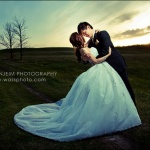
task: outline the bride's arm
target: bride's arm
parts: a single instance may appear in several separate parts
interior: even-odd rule
[[[94,64],[97,64],[102,62],[106,60],[111,54],[111,48],[109,46],[109,53],[108,54],[104,56],[99,58],[95,58],[91,53],[87,53],[83,54],[88,56],[87,57],[85,56],[88,60],[92,61]]]

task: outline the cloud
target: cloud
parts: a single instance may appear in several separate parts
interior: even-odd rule
[[[118,22],[122,22],[130,20],[135,16],[136,16],[138,12],[129,12],[131,13],[124,14],[117,17],[114,19],[117,20]]]
[[[130,21],[136,16],[138,16],[136,15],[140,12],[136,11],[133,11],[135,12],[129,12],[118,16],[114,18],[110,21],[111,24],[115,24],[124,23],[126,21]]]
[[[127,30],[121,33],[117,34],[114,35],[113,38],[118,39],[134,38],[136,37],[143,36],[150,33],[150,26],[147,26],[147,27],[139,29],[137,29]]]

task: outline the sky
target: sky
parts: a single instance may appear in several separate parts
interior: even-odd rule
[[[122,46],[138,44],[145,44],[150,43],[150,1],[0,1],[0,34],[3,34],[4,30],[3,26],[8,22],[12,22],[14,17],[16,16],[19,18],[25,18],[27,28],[26,33],[29,38],[28,41],[28,47],[72,47],[69,41],[69,38],[72,33],[77,31],[77,27],[79,23],[85,21],[90,23],[95,29],[104,30],[108,31],[115,46]],[[0,48],[2,48],[1,44]]]

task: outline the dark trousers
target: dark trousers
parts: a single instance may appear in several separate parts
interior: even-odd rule
[[[135,105],[136,105],[134,92],[133,91],[128,79],[128,77],[126,71],[125,71],[121,73],[119,73],[119,74],[122,79],[123,80],[130,95]]]

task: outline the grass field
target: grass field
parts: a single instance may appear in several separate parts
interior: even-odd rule
[[[25,106],[43,103],[47,103],[49,100],[54,102],[64,97],[67,93],[71,87],[77,76],[88,69],[91,66],[88,64],[77,63],[76,58],[73,53],[73,49],[67,48],[47,48],[23,49],[23,60],[19,60],[19,54],[18,50],[14,50],[14,59],[12,60],[9,59],[10,55],[7,51],[0,51],[0,121],[0,149],[3,150],[13,149],[17,150],[49,150],[47,149],[56,150],[70,150],[72,149],[77,150],[90,149],[94,150],[99,149],[105,150],[124,149],[148,149],[150,140],[150,51],[149,47],[139,46],[134,46],[132,47],[122,47],[118,48],[125,58],[128,66],[128,71],[129,79],[135,93],[138,111],[142,121],[142,126],[109,136],[103,136],[74,142],[64,143],[57,142],[39,137],[35,136],[20,129],[14,124],[13,120],[13,116]],[[52,74],[47,76],[38,75],[34,76],[30,75],[20,75],[19,72],[44,72],[55,73],[55,75]],[[34,82],[35,78],[40,80],[44,77],[45,81],[39,82]],[[121,140],[111,140],[111,138],[117,137],[117,136],[121,137]],[[21,82],[14,82],[19,78],[23,78],[25,80]],[[25,81],[28,78],[31,78],[33,82]],[[7,77],[7,73],[14,73],[13,75],[9,74]],[[3,81],[5,79],[10,80],[8,81]],[[121,142],[122,138],[125,141]],[[123,142],[127,142],[128,146],[127,144]]]

